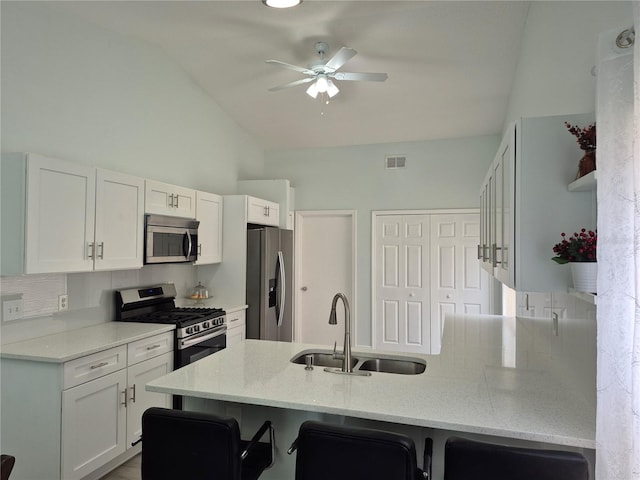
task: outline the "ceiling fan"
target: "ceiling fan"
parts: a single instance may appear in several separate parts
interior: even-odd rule
[[[268,60],[265,62],[279,66],[307,75],[307,78],[291,82],[270,88],[269,91],[277,91],[286,88],[313,82],[306,92],[310,96],[315,99],[319,93],[326,93],[331,99],[340,91],[332,80],[362,81],[374,81],[381,82],[385,81],[389,76],[385,73],[364,73],[338,72],[338,69],[344,65],[350,59],[357,54],[356,50],[346,47],[342,47],[332,58],[325,62],[324,57],[329,48],[328,44],[324,42],[316,42],[314,45],[316,52],[320,58],[320,62],[309,66],[309,68],[301,67],[276,60]]]

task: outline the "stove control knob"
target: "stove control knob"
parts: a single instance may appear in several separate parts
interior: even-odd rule
[[[196,324],[193,328],[194,333],[196,333],[200,331],[200,327],[197,325]]]
[[[204,321],[206,322],[203,322],[202,327],[204,329],[206,329],[210,327],[210,323],[208,321]]]
[[[187,327],[186,329],[186,333],[189,334],[193,333],[193,331],[192,327]]]

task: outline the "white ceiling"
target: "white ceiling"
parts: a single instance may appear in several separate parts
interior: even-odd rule
[[[529,2],[517,1],[340,1],[308,0],[293,9],[281,10],[267,8],[259,0],[229,1],[121,1],[53,2],[49,4],[106,28],[158,45],[242,127],[266,150],[428,140],[501,133],[516,65]],[[270,93],[271,87],[303,78],[302,74],[264,63],[270,58],[305,67],[317,59],[313,46],[320,39],[330,45],[329,57],[343,46],[354,48],[359,53],[342,67],[340,71],[361,72],[386,72],[390,76],[386,82],[336,82],[341,92],[328,104],[305,95],[305,85]]]

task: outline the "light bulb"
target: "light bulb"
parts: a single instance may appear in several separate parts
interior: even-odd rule
[[[262,0],[263,4],[270,7],[275,8],[288,8],[296,6],[300,4],[303,0]]]
[[[322,93],[326,92],[328,88],[329,84],[326,75],[323,74],[319,74],[317,79],[315,83],[317,86],[317,90]]]

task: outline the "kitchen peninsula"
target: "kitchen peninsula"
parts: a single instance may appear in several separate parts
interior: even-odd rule
[[[303,350],[325,348],[303,344],[249,340],[148,383],[147,390],[187,396],[185,408],[238,417],[243,432],[252,432],[265,419],[273,420],[276,429],[278,453],[275,466],[264,474],[265,479],[291,478],[296,457],[284,453],[295,438],[299,424],[307,418],[394,430],[413,436],[420,451],[426,436],[434,439],[434,478],[441,478],[442,444],[448,435],[459,434],[494,441],[582,451],[592,463],[595,446],[595,384],[591,390],[591,375],[595,375],[595,362],[583,365],[583,372],[568,370],[561,355],[541,347],[540,334],[552,328],[548,320],[499,317],[458,315],[447,318],[441,355],[409,355],[426,360],[426,371],[418,375],[375,373],[368,377],[332,374],[317,366],[309,372],[304,365],[291,363],[290,359]]]

